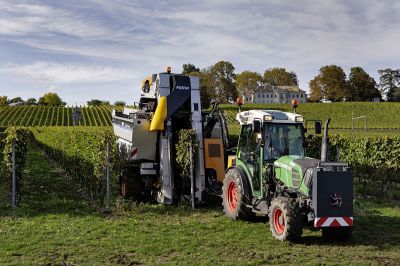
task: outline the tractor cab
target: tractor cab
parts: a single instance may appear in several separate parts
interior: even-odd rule
[[[263,110],[254,110],[239,113],[236,118],[242,126],[238,146],[237,157],[249,161],[247,157],[251,157],[256,155],[264,161],[268,162],[272,162],[285,155],[291,155],[301,157],[305,157],[305,140],[303,123],[303,117],[299,115],[277,111]]]
[[[285,155],[292,155],[301,157],[305,157],[305,151],[304,144],[305,142],[303,125],[299,123],[265,123],[263,128],[264,144],[264,161],[273,161]]]

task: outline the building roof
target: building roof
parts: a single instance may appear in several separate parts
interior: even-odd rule
[[[281,92],[286,92],[301,93],[305,93],[305,91],[300,89],[299,87],[293,86],[278,86],[266,85],[262,85],[256,89],[255,93],[264,93]]]

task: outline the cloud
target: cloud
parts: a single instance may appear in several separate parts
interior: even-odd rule
[[[80,14],[67,10],[46,5],[32,4],[14,4],[16,2],[2,1],[0,11],[1,18],[0,21],[0,35],[6,35],[15,36],[34,35],[38,37],[54,37],[58,34],[67,35],[74,37],[85,38],[92,38],[105,36],[108,32],[104,30],[104,25],[99,21],[95,22],[88,20]]]
[[[3,40],[16,45],[4,48],[0,60],[13,64],[0,66],[0,72],[41,82],[53,82],[72,83],[79,87],[83,83],[95,86],[102,82],[111,87],[115,81],[132,80],[129,84],[139,84],[141,79],[151,73],[163,71],[166,66],[172,65],[177,72],[183,63],[193,63],[200,67],[206,67],[220,60],[230,60],[239,71],[250,70],[262,72],[268,67],[281,66],[297,73],[302,88],[306,89],[309,81],[322,65],[337,64],[346,68],[357,66],[367,67],[375,75],[377,69],[390,66],[400,61],[400,51],[397,47],[400,40],[400,1],[337,1],[281,0],[255,1],[224,0],[186,1],[125,1],[121,0],[53,1],[14,1],[0,0],[0,46]],[[12,56],[19,53],[19,49],[29,50],[30,54],[19,62]],[[109,97],[117,97],[110,92]]]
[[[124,80],[129,80],[132,76],[129,70],[97,65],[66,64],[62,64],[50,62],[37,62],[27,65],[23,65],[7,64],[0,68],[0,73],[10,73],[24,77],[28,77],[36,81],[46,83],[91,83],[108,82]]]

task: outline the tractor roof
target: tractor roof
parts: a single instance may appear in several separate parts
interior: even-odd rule
[[[303,118],[301,115],[293,113],[279,111],[277,110],[250,110],[241,112],[236,115],[236,119],[241,125],[252,124],[255,119],[259,120],[263,122],[282,123],[299,123],[303,122]]]

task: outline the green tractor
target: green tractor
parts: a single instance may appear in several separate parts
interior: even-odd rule
[[[224,211],[227,216],[235,220],[240,219],[250,220],[257,215],[268,216],[272,235],[279,240],[297,241],[301,236],[304,227],[308,226],[315,229],[322,229],[322,234],[325,239],[344,240],[351,237],[353,222],[353,179],[348,163],[328,162],[328,132],[329,118],[326,123],[324,135],[322,139],[321,160],[306,157],[307,140],[305,136],[304,118],[300,114],[269,110],[250,110],[237,113],[236,119],[241,126],[236,155],[228,157],[228,165],[223,184],[223,201]],[[321,121],[315,121],[315,134],[321,133]]]

